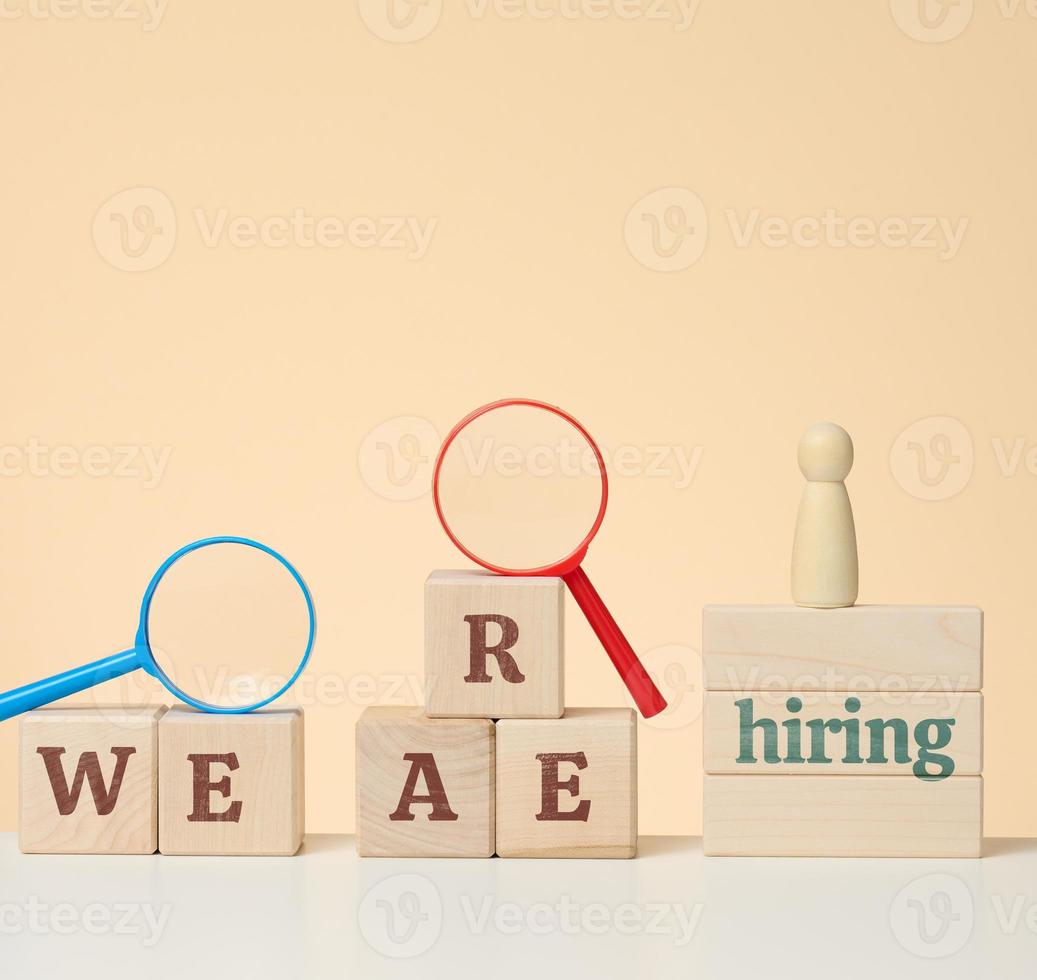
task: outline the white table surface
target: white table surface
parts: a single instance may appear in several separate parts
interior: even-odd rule
[[[632,861],[358,859],[350,837],[313,835],[294,859],[56,856],[20,855],[14,834],[0,835],[0,975],[6,978],[243,978],[512,977],[636,977],[957,978],[1037,978],[1037,840],[988,840],[983,860],[704,859],[698,838],[641,838],[639,857]]]

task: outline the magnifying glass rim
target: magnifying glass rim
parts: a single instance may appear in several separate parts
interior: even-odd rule
[[[202,711],[219,714],[242,714],[257,710],[277,700],[293,686],[305,668],[310,658],[315,639],[315,610],[310,592],[299,572],[283,555],[266,545],[253,539],[235,536],[215,536],[197,540],[182,547],[165,559],[149,582],[142,601],[135,647],[145,669],[159,680],[168,691],[185,703]],[[253,548],[274,558],[288,571],[302,592],[306,605],[309,619],[308,636],[303,655],[294,673],[278,691],[258,702],[244,706],[220,706],[199,700],[181,689],[168,677],[158,663],[150,644],[148,620],[153,598],[159,584],[169,568],[186,555],[205,547],[218,544],[237,544]]]
[[[508,575],[552,575],[563,574],[576,568],[581,563],[589,545],[599,529],[604,518],[608,500],[608,478],[603,457],[597,444],[585,427],[571,415],[559,407],[542,401],[526,398],[510,398],[489,403],[471,412],[455,425],[445,438],[437,456],[433,473],[433,499],[438,518],[446,534],[457,548],[471,560],[493,572]],[[585,439],[595,455],[598,465],[602,488],[601,500],[597,515],[589,531],[578,546],[569,554],[559,561],[530,569],[517,569],[496,565],[481,558],[467,548],[453,532],[444,514],[439,489],[440,472],[447,450],[463,429],[478,418],[494,410],[507,407],[532,407],[550,412],[572,425]]]

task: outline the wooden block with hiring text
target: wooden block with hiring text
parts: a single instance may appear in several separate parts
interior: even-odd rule
[[[797,775],[705,775],[703,848],[706,855],[747,856],[891,857],[981,857],[982,834],[982,776],[956,776],[932,783],[909,776],[832,776],[825,778]]]
[[[543,720],[507,719],[497,724],[497,854],[502,857],[593,858],[632,858],[637,846],[637,767],[636,716],[631,709],[569,708],[561,719]]]
[[[889,690],[896,691],[979,691],[982,686],[983,613],[979,608],[967,606],[860,606],[832,609],[817,609],[792,606],[713,606],[704,607],[702,624],[704,673],[706,690],[748,691],[769,689],[847,691]]]
[[[243,714],[211,714],[180,706],[170,709],[159,725],[160,797],[159,850],[166,855],[293,855],[299,850],[304,836],[304,715],[300,708],[269,708]]]
[[[983,773],[983,695],[978,693],[926,692],[743,692],[709,691],[705,694],[703,752],[705,773],[759,774],[796,773],[803,775],[865,775],[895,774],[934,779]]]
[[[488,572],[466,570],[432,572],[425,584],[425,658],[426,712],[430,717],[529,718],[559,718],[563,712],[564,586],[561,579],[552,577],[495,575]]]
[[[491,857],[494,852],[495,805],[494,784],[495,725],[486,719],[430,719],[418,707],[368,707],[356,724],[356,844],[359,855],[367,857]]]
[[[153,854],[158,847],[158,726],[165,709],[161,706],[44,707],[24,715],[20,723],[20,795],[19,844],[23,853]]]

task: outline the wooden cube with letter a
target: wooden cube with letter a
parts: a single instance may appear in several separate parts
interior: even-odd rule
[[[492,857],[494,850],[495,803],[494,796],[495,725],[485,719],[430,719],[417,707],[372,707],[365,710],[356,725],[356,847],[361,856],[390,857]]]
[[[164,706],[46,707],[23,715],[20,725],[20,797],[19,842],[23,853],[69,853],[154,854],[158,844],[158,729]]]
[[[637,776],[636,717],[631,709],[573,708],[556,720],[503,720],[497,724],[497,852],[501,857],[600,858],[632,858],[637,850]]]
[[[559,718],[563,711],[564,585],[560,578],[541,576],[503,576],[480,571],[434,571],[425,582],[425,656],[426,712],[430,717],[527,718]]]
[[[299,850],[304,836],[304,715],[300,708],[269,708],[243,714],[211,714],[180,706],[170,709],[159,725],[160,794],[160,852],[172,855],[293,855]]]

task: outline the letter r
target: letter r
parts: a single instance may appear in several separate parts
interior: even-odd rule
[[[486,663],[488,654],[496,657],[503,678],[510,683],[523,683],[526,677],[521,673],[515,660],[508,651],[518,641],[519,635],[518,625],[512,618],[497,614],[465,615],[464,620],[469,626],[470,670],[463,680],[468,683],[488,683],[492,680],[487,672]],[[500,627],[501,635],[500,639],[493,647],[487,644],[487,626],[490,622]]]

